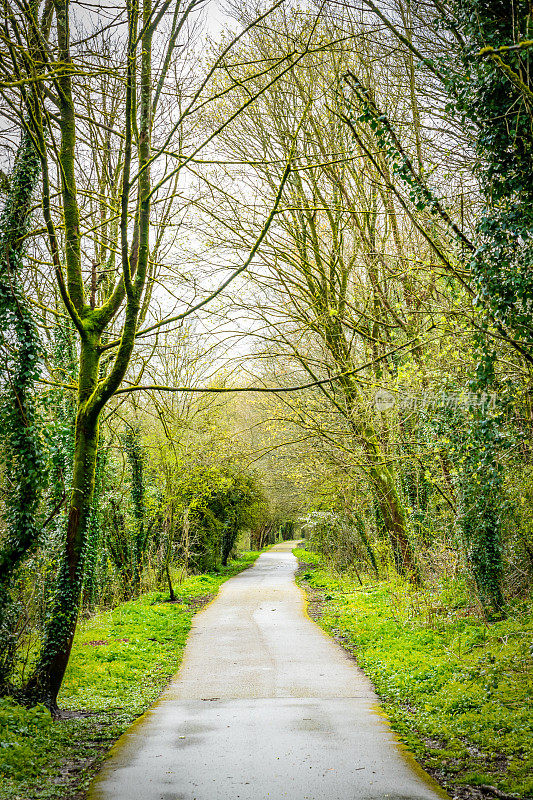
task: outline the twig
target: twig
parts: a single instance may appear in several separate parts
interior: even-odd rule
[[[505,793],[493,786],[483,784],[478,786],[479,790],[485,794],[492,794],[497,797],[501,800],[518,800],[518,796],[514,794],[513,795]]]

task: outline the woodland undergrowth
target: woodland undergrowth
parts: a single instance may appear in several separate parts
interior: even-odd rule
[[[533,621],[532,602],[516,601],[506,619],[488,624],[471,602],[467,585],[459,578],[447,580],[442,576],[437,585],[416,588],[397,577],[380,581],[362,576],[362,586],[348,571],[341,573],[332,570],[319,555],[304,549],[294,550],[301,563],[298,581],[308,593],[310,614],[356,658],[358,664],[372,680],[391,725],[421,764],[455,799],[497,795],[489,791],[489,786],[506,795],[527,798],[533,797],[533,673],[531,669]]]

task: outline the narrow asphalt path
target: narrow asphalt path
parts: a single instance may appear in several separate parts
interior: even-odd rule
[[[446,797],[400,748],[376,707],[377,699],[370,684],[347,653],[306,616],[304,596],[293,580],[297,562],[291,551],[294,543],[286,542],[261,555],[254,566],[226,582],[214,602],[196,616],[179,674],[157,703],[119,740],[90,791],[89,800],[344,800],[433,800]]]

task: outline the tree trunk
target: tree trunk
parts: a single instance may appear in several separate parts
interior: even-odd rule
[[[173,588],[169,565],[168,560],[165,564],[165,569],[169,590],[169,599],[172,603],[176,601],[176,596]]]
[[[367,535],[364,521],[360,514],[354,508],[349,512],[349,516],[357,531],[365,549],[369,562],[377,578],[379,579],[379,569],[376,557]]]
[[[78,410],[76,424],[72,482],[72,490],[69,503],[65,547],[56,584],[51,618],[46,629],[39,659],[32,677],[26,686],[26,695],[33,701],[43,701],[53,710],[57,708],[57,698],[68,662],[77,623],[83,579],[86,537],[93,496],[98,444],[98,414],[85,412],[85,400],[97,378],[99,359],[97,348],[89,343],[83,343],[82,348]]]
[[[420,573],[409,537],[409,531],[404,506],[398,490],[398,480],[393,468],[387,461],[374,428],[364,412],[359,412],[360,404],[357,389],[348,377],[341,382],[350,414],[349,419],[353,430],[360,440],[368,462],[368,472],[371,484],[392,549],[395,566],[399,574],[420,584]],[[346,372],[348,365],[345,361],[342,365]]]
[[[396,570],[402,576],[412,579],[416,583],[420,583],[420,574],[409,537],[407,521],[403,504],[398,491],[398,480],[392,468],[385,463],[385,459],[373,433],[366,430],[362,440],[369,462],[369,475],[384,526],[390,541]]]
[[[0,221],[0,345],[2,349],[3,370],[2,383],[6,398],[2,413],[2,433],[10,466],[11,478],[5,500],[4,519],[5,533],[0,550],[0,611],[8,602],[8,590],[17,569],[24,558],[36,545],[40,530],[37,515],[43,484],[44,463],[38,427],[36,423],[35,382],[39,372],[40,346],[37,328],[20,287],[20,275],[32,196],[40,174],[40,162],[29,134],[23,134]]]
[[[174,542],[174,535],[175,531],[174,524],[174,511],[172,505],[165,521],[165,527],[167,527],[167,545],[164,563],[162,570],[164,570],[166,576],[169,589],[169,598],[171,602],[175,602],[176,598],[172,583],[172,580],[170,570],[170,564]]]
[[[417,584],[420,580],[419,570],[415,560],[411,543],[408,534],[408,527],[403,506],[397,492],[395,476],[391,475],[388,469],[371,467],[370,474],[383,521],[389,537],[396,569],[400,575],[414,579]]]

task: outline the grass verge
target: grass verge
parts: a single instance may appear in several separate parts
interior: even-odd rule
[[[300,549],[295,549],[301,565],[298,581],[308,593],[310,614],[324,630],[339,640],[356,658],[359,665],[372,680],[393,728],[423,766],[454,798],[511,797],[533,797],[533,692],[532,647],[533,617],[531,606],[524,603],[515,607],[507,620],[486,625],[468,605],[467,593],[460,580],[450,580],[438,588],[417,590],[400,581],[364,582],[360,586],[353,576],[333,574],[316,554]]]
[[[54,722],[43,705],[28,710],[7,699],[0,699],[0,800],[82,800],[91,779],[112,744],[132,722],[152,704],[178,669],[194,613],[212,597],[223,582],[252,564],[260,553],[247,551],[219,572],[190,577],[177,588],[178,602],[167,603],[168,593],[151,592],[134,601],[124,603],[112,610],[97,613],[79,624],[69,665],[59,699],[62,717]]]

